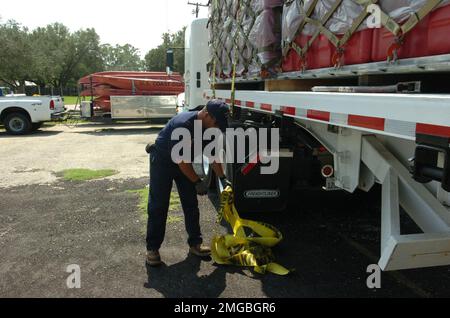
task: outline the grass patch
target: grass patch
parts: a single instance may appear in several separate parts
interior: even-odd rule
[[[171,192],[170,202],[169,207],[169,214],[167,222],[170,224],[179,222],[183,220],[183,218],[179,216],[171,215],[170,213],[176,212],[180,211],[181,207],[181,201],[179,196],[176,192]],[[145,219],[146,221],[147,216],[147,212],[149,193],[149,188],[145,187],[147,188],[135,190],[127,190],[128,193],[138,194],[139,198],[139,203],[137,207]]]
[[[86,181],[105,178],[111,176],[115,175],[119,173],[118,171],[109,169],[103,170],[78,169],[69,169],[61,172],[58,174],[61,176],[67,181]]]

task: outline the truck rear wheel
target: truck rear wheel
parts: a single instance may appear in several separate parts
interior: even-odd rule
[[[229,163],[223,162],[225,163],[222,163],[223,170],[228,180],[233,184],[234,174],[234,165],[233,163]],[[225,189],[224,189],[220,180],[221,179],[216,176],[215,177],[215,183],[218,196],[219,194],[219,199],[221,194]],[[224,160],[226,157],[226,155],[224,155]]]
[[[12,135],[23,135],[27,134],[31,131],[32,127],[32,124],[29,118],[25,115],[21,113],[12,113],[8,115],[7,116],[4,122],[4,125],[8,133]]]
[[[193,168],[196,173],[203,181],[209,187],[211,186],[212,180],[214,173],[213,174],[212,164],[211,166],[209,160],[206,156],[202,156],[202,163],[197,163],[193,164]]]

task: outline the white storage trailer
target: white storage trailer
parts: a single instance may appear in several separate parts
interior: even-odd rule
[[[226,170],[235,190],[237,205],[244,207],[251,206],[253,211],[271,210],[271,201],[280,207],[289,197],[285,194],[295,181],[306,186],[316,186],[318,181],[325,190],[339,189],[352,193],[359,189],[369,192],[377,182],[382,185],[381,232],[381,254],[379,265],[384,271],[435,266],[450,265],[450,95],[446,93],[421,94],[387,93],[343,93],[329,87],[330,92],[322,92],[326,87],[317,88],[311,91],[311,86],[328,86],[327,78],[333,78],[333,86],[347,86],[345,79],[352,77],[373,85],[381,85],[386,82],[376,74],[399,76],[404,73],[409,80],[436,77],[435,84],[443,76],[450,73],[450,55],[399,60],[393,64],[382,62],[351,66],[279,74],[269,79],[254,77],[235,79],[221,79],[212,77],[208,84],[192,85],[185,91],[188,96],[196,96],[201,92],[202,100],[186,97],[188,109],[196,109],[205,105],[209,99],[218,98],[231,105],[233,114],[231,123],[232,127],[255,128],[264,127],[281,128],[281,147],[293,156],[281,161],[280,175],[264,176],[252,173],[252,164],[225,163]],[[186,74],[193,73],[192,68],[199,66],[201,77],[208,76],[206,65],[210,64],[211,59],[192,61],[194,57],[205,57],[204,45],[187,47]],[[424,233],[402,235],[400,227],[400,206]],[[204,38],[202,43],[209,38],[205,18],[202,22],[194,21],[192,26],[203,25],[202,29],[194,27],[187,33],[188,37]],[[256,197],[243,195],[244,192],[261,194]],[[212,172],[205,164],[205,174],[211,176]],[[412,91],[417,92],[417,83],[413,83]],[[353,91],[347,87],[340,91]]]
[[[169,119],[176,115],[179,101],[178,96],[111,96],[111,112],[106,113],[94,111],[91,101],[85,101],[81,102],[80,111],[82,118],[105,117],[105,116],[109,117],[113,120],[134,120]]]

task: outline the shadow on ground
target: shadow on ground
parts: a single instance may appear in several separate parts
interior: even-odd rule
[[[157,127],[159,128],[154,127],[150,128],[146,127],[148,128],[99,128],[92,131],[81,131],[75,132],[79,134],[102,136],[129,136],[134,135],[153,134],[157,133],[163,128],[161,127]]]
[[[195,256],[189,255],[184,261],[170,266],[164,265],[157,267],[151,267],[147,265],[147,270],[148,280],[144,285],[145,288],[154,289],[167,298],[218,298],[226,288],[226,275],[227,271],[223,268],[218,267],[206,276],[199,275],[201,261],[211,261],[211,259],[201,259]]]
[[[50,130],[52,131],[44,130],[37,130],[27,135],[17,136],[7,134],[7,132],[5,131],[0,131],[0,138],[21,138],[21,139],[25,138],[50,137],[58,135],[62,133],[64,131],[60,131]]]
[[[367,284],[367,267],[372,264],[377,264],[380,257],[381,195],[381,187],[376,187],[369,194],[359,191],[352,195],[345,192],[293,191],[288,208],[283,212],[257,214],[241,213],[243,218],[261,221],[273,225],[281,230],[285,239],[273,249],[277,262],[294,271],[290,275],[282,277],[271,274],[263,275],[255,274],[254,279],[259,281],[266,297],[312,297],[450,297],[450,266],[388,272],[382,272],[382,289],[368,289]],[[402,212],[402,234],[417,233],[418,227]],[[209,197],[216,210],[221,206],[216,194]],[[230,230],[228,226],[222,222],[222,226]]]
[[[245,217],[268,223],[280,229],[284,236],[283,242],[273,249],[277,263],[296,270],[287,277],[255,274],[251,269],[217,265],[211,260],[203,260],[187,255],[186,234],[183,221],[169,224],[162,252],[163,258],[168,265],[157,268],[145,267],[145,221],[139,207],[139,196],[129,191],[143,188],[148,182],[148,178],[122,181],[102,180],[90,182],[64,182],[43,186],[26,186],[2,190],[0,221],[0,297],[168,297],[172,298],[207,297],[271,297],[275,298],[326,297],[450,297],[450,266],[385,273],[382,274],[382,288],[378,290],[367,289],[367,266],[378,262],[380,234],[380,188],[368,194],[359,192],[353,195],[342,192],[331,193],[304,191],[293,193],[289,208],[279,213],[266,213]],[[215,224],[219,201],[213,194],[199,199],[202,229],[207,244],[219,226],[221,233],[230,232],[229,226]],[[67,278],[66,267],[70,264],[80,264],[82,272],[82,290],[67,290],[65,283]]]

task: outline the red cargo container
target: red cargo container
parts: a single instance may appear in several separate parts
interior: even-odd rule
[[[362,31],[356,32],[346,44],[344,50],[341,61],[341,65],[349,65],[367,63],[371,61],[371,53],[373,34],[373,29],[368,29]],[[313,43],[306,56],[307,69],[314,69],[332,67],[334,66],[333,57],[338,49],[331,43],[325,35],[319,35]],[[301,62],[299,57],[295,50],[291,50],[283,62],[283,71],[287,72],[292,71],[297,71],[301,69]],[[304,35],[298,36],[295,42],[303,48],[307,42],[312,37]]]
[[[430,17],[428,35],[428,44],[429,50],[428,54],[431,55],[450,54],[450,4],[431,13]]]
[[[331,65],[332,57],[335,51],[334,45],[330,42],[326,36],[321,34],[317,37],[313,43],[311,48],[308,53],[308,69],[316,69],[330,67]]]
[[[420,22],[415,28],[406,34],[402,44],[398,50],[398,59],[421,57],[444,54],[450,54],[450,4],[434,11]],[[348,65],[361,64],[373,62],[386,61],[391,48],[395,44],[396,40],[393,34],[385,28],[378,29],[368,29],[356,32],[344,46],[344,50],[341,60],[341,65]],[[325,35],[320,35],[313,43],[306,56],[307,69],[314,69],[325,68],[334,66],[334,61],[333,57],[336,53],[336,48]],[[296,71],[301,70],[301,62],[299,57],[295,50],[291,50],[283,61],[282,67],[284,72]],[[303,48],[310,37],[301,35],[294,41]]]
[[[311,48],[310,49],[307,54],[304,61],[301,60],[300,57],[294,49],[291,49],[283,61],[282,66],[283,72],[286,72],[299,71],[303,69],[303,63],[306,63],[305,67],[308,67],[309,63],[309,59]],[[306,46],[308,42],[311,38],[311,36],[310,36],[302,34],[296,38],[294,42],[299,46],[302,48]]]
[[[343,56],[341,62],[342,65],[347,65],[362,64],[371,62],[371,56],[373,36],[373,29],[366,29],[355,33],[350,39],[343,47],[344,51]]]
[[[412,30],[406,34],[403,41],[398,50],[398,58],[400,59],[428,56],[428,35],[430,19],[428,15]],[[380,61],[387,61],[390,49],[396,42],[395,36],[390,31],[383,27],[384,28],[375,29],[373,33],[373,39],[372,60],[377,62]]]

